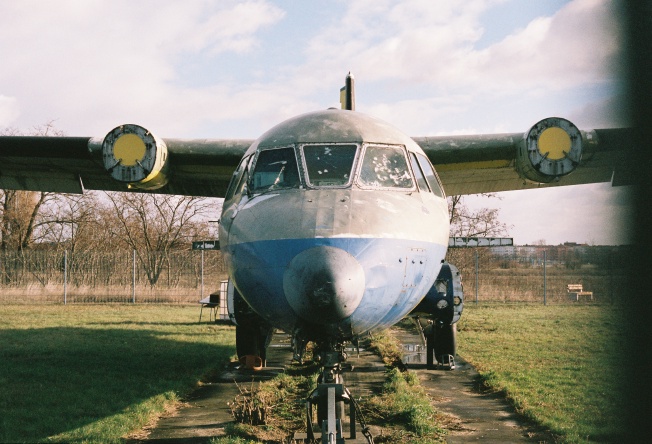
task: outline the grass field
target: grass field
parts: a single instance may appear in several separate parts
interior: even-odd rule
[[[234,352],[234,334],[231,328],[198,322],[199,307],[106,305],[44,305],[38,306],[16,305],[1,305],[0,310],[0,437],[0,442],[120,442],[120,437],[140,428],[197,384],[202,376],[223,366]]]
[[[198,322],[199,308],[194,306],[124,305],[0,305],[0,442],[120,442],[121,438],[140,428],[194,387],[202,376],[222,367],[234,352],[233,328]],[[487,383],[506,394],[520,411],[558,436],[560,442],[618,442],[622,432],[619,427],[623,401],[619,398],[624,368],[622,321],[620,313],[605,305],[468,305],[459,326],[459,353],[475,365]]]
[[[558,436],[560,442],[576,443],[587,442],[618,442],[623,433],[621,427],[624,402],[620,397],[625,376],[625,336],[623,332],[623,314],[612,306],[584,305],[545,306],[539,305],[479,305],[467,304],[459,325],[458,352],[476,367],[486,383],[495,389],[503,391],[517,409]]]

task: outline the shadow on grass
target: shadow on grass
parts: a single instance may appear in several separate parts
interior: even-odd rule
[[[108,424],[92,429],[120,428],[122,420],[114,421],[106,419],[128,412],[130,416],[147,416],[140,404],[156,396],[172,399],[189,391],[203,375],[224,364],[233,352],[232,346],[199,341],[190,342],[171,339],[169,332],[148,330],[100,329],[62,327],[52,328],[0,331],[0,442],[36,442],[103,421]],[[105,441],[104,435],[93,436],[93,430],[88,438],[92,441]],[[113,435],[120,436],[129,431],[113,430]]]
[[[161,327],[176,326],[174,327],[183,326],[194,326],[206,324],[207,325],[233,325],[231,324],[219,324],[213,321],[207,321],[208,315],[204,314],[204,320],[200,323],[196,320],[189,322],[156,321],[133,321],[129,320],[125,321],[116,321],[110,322],[106,321],[96,322],[89,322],[85,325],[99,325],[109,327],[113,325],[118,326],[150,326]]]

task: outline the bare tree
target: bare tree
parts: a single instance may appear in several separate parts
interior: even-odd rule
[[[499,210],[490,208],[482,208],[474,212],[467,207],[464,202],[462,195],[449,196],[449,220],[451,227],[450,231],[452,236],[461,237],[497,237],[506,236],[510,227],[499,220]],[[491,198],[497,198],[496,194],[483,194],[484,197]]]
[[[204,198],[136,193],[107,193],[106,195],[110,201],[116,218],[116,223],[105,226],[115,237],[134,250],[147,275],[150,285],[155,285],[169,261],[169,252],[176,248],[187,248],[190,242],[208,234],[208,224],[200,219],[208,213],[211,204],[209,199]]]
[[[34,235],[39,216],[39,212],[45,203],[51,199],[52,193],[18,190],[0,190],[0,251],[17,250],[21,251],[30,247],[34,241]],[[62,136],[63,132],[56,129],[52,120],[46,124],[34,127],[30,132],[31,135],[42,136]],[[20,131],[14,128],[7,128],[1,131],[1,135],[23,135]]]
[[[102,226],[104,222],[100,216],[99,210],[102,204],[98,201],[98,193],[90,191],[84,194],[55,194],[52,199],[43,206],[39,220],[35,225],[35,230],[38,234],[39,242],[53,246],[57,249],[65,249],[73,253],[80,250],[92,250],[99,244],[106,245],[105,231]]]
[[[449,204],[450,230],[451,236],[458,237],[506,237],[510,227],[499,220],[499,209],[483,208],[473,211],[466,206],[462,196],[449,196]],[[450,248],[447,254],[447,260],[456,265],[464,276],[471,276],[477,260],[490,254],[486,248]],[[488,198],[497,198],[496,194],[482,194]]]
[[[33,236],[37,218],[41,207],[49,197],[49,193],[40,192],[9,190],[1,190],[0,195],[1,205],[0,214],[2,221],[0,232],[1,236],[0,243],[0,250],[23,250],[29,248],[33,242]]]

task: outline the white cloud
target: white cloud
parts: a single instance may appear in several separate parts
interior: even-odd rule
[[[260,43],[255,34],[263,27],[282,20],[283,11],[266,1],[216,3],[208,1],[179,2],[80,1],[34,2],[4,2],[0,7],[0,52],[8,62],[0,65],[0,94],[11,94],[23,109],[31,109],[30,118],[40,122],[56,118],[69,130],[84,134],[100,131],[128,120],[147,120],[180,128],[187,124],[190,110],[197,115],[211,115],[215,105],[200,99],[207,96],[229,95],[229,86],[221,85],[206,89],[202,87],[185,88],[177,86],[178,75],[175,65],[183,54],[193,53],[208,57],[227,51],[239,53],[250,50]]]
[[[311,39],[308,49],[310,63],[328,68],[346,63],[353,63],[355,71],[367,80],[378,80],[391,78],[415,81],[436,82],[452,60],[462,55],[473,42],[480,38],[479,15],[489,2],[483,1],[468,2],[411,0],[413,1],[351,2],[342,20],[320,30],[319,34]]]
[[[303,72],[339,72],[345,67],[353,69],[357,77],[366,81],[392,81],[394,85],[403,84],[422,88],[430,97],[465,93],[475,98],[490,97],[498,101],[505,95],[525,94],[537,98],[555,91],[565,91],[612,81],[617,75],[620,36],[613,4],[606,0],[574,0],[551,16],[537,18],[516,28],[502,40],[485,48],[475,48],[483,33],[481,17],[495,2],[486,2],[417,1],[374,2],[369,8],[367,3],[352,2],[343,19],[322,29],[309,43],[307,62]],[[514,27],[514,23],[503,23],[507,27]]]
[[[0,95],[0,128],[12,126],[19,114],[19,111],[17,106],[17,102],[15,98],[6,96]]]
[[[573,88],[582,85],[613,80],[617,74],[616,69],[620,42],[620,34],[614,17],[615,11],[612,3],[599,0],[575,0],[551,17],[543,17],[534,20],[523,29],[507,37],[500,42],[486,49],[470,55],[466,63],[471,63],[477,81],[490,80],[487,85],[490,89],[519,88],[525,90],[536,88],[552,90]]]
[[[478,126],[480,131],[509,125],[488,120],[478,125],[481,115],[471,116],[481,102],[495,101],[499,107],[501,98],[518,90],[531,95],[605,78],[617,39],[611,35],[613,27],[606,18],[608,3],[592,0],[575,0],[552,17],[537,19],[490,47],[478,50],[474,47],[482,35],[481,14],[504,0],[448,1],[410,0],[359,1],[342,4],[346,9],[322,22],[301,40],[287,41],[288,52],[301,53],[287,65],[274,65],[257,72],[255,84],[240,81],[242,67],[222,66],[223,54],[259,57],[266,43],[259,32],[282,22],[287,13],[268,1],[229,2],[193,1],[189,2],[65,1],[51,2],[26,1],[0,4],[0,51],[10,63],[0,65],[0,94],[15,97],[25,119],[33,119],[24,126],[55,119],[75,134],[97,133],[126,120],[155,124],[181,137],[210,122],[247,118],[257,131],[263,129],[258,123],[277,122],[292,112],[303,112],[315,107],[331,106],[335,100],[322,103],[322,96],[335,97],[344,73],[351,69],[359,80],[378,89],[396,89],[392,99],[383,94],[368,98],[360,107],[411,132],[452,131]],[[222,77],[192,79],[207,65]],[[185,61],[198,65],[197,70],[183,71]],[[566,55],[557,55],[562,41]],[[543,116],[528,119],[527,125]]]
[[[351,69],[358,80],[358,109],[385,119],[412,135],[524,131],[537,120],[552,114],[568,116],[580,126],[604,127],[617,119],[611,87],[617,70],[616,57],[620,43],[617,23],[608,0],[574,0],[552,15],[528,21],[508,20],[499,24],[482,21],[502,0],[366,0],[330,3],[315,16],[312,9],[286,2],[287,13],[271,0],[235,1],[192,0],[187,2],[109,0],[22,0],[18,2],[0,2],[0,125],[27,128],[56,119],[57,126],[71,135],[102,135],[115,125],[127,122],[141,123],[162,137],[254,137],[283,119],[302,112],[335,105],[344,74]],[[483,40],[484,27],[501,26],[498,38]],[[501,206],[523,208],[523,203],[504,200]],[[515,210],[510,218],[520,218],[527,212]],[[596,95],[594,85],[608,85]],[[515,1],[524,10],[530,3]]]

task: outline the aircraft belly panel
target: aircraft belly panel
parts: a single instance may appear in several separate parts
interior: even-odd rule
[[[388,327],[401,319],[422,299],[433,284],[441,266],[441,262],[446,255],[446,247],[436,243],[428,244],[420,244],[408,241],[394,243],[380,242],[377,246],[371,247],[360,257],[367,274],[367,292],[361,304],[353,315],[354,333],[359,334]]]

